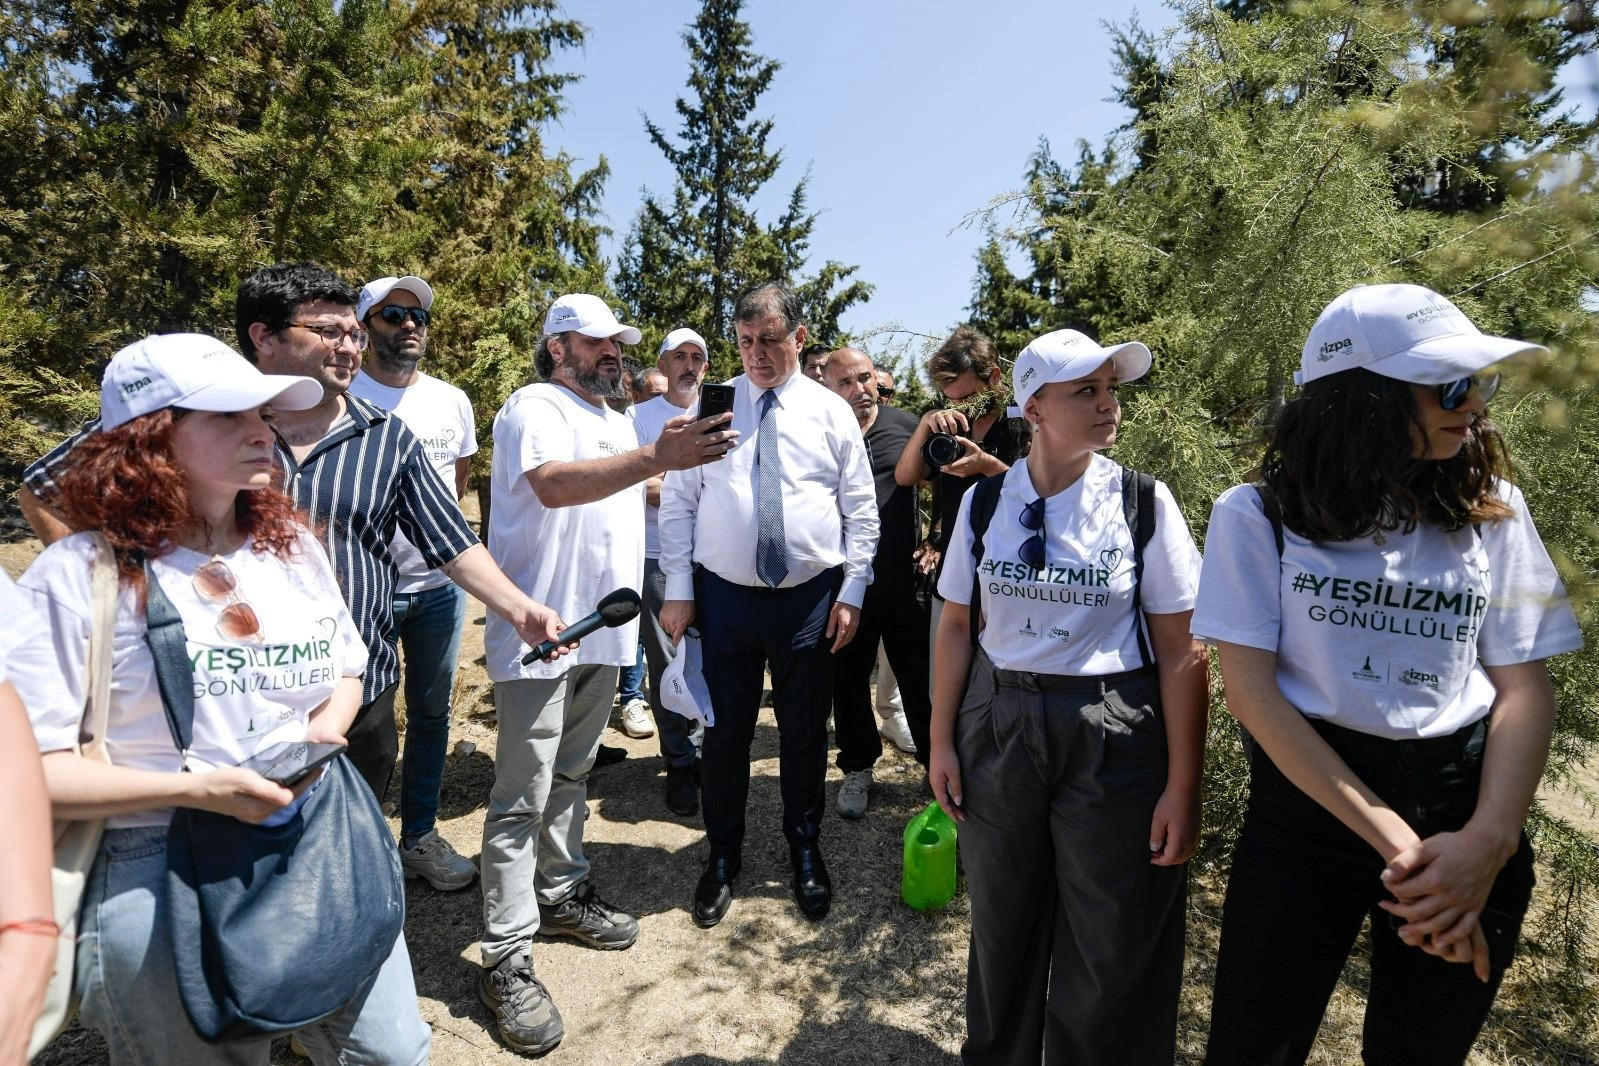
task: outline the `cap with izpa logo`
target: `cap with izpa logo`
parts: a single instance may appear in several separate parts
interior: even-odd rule
[[[1541,345],[1483,334],[1450,300],[1427,288],[1412,284],[1393,283],[1353,287],[1333,300],[1322,312],[1305,343],[1296,382],[1300,385],[1360,366],[1383,376],[1422,385],[1443,384],[1468,377],[1494,364],[1528,352],[1547,352]]]

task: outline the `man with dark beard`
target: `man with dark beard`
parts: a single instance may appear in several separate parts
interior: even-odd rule
[[[393,627],[403,653],[407,724],[401,771],[401,861],[407,875],[425,878],[435,890],[450,891],[466,888],[477,876],[476,866],[436,833],[435,824],[447,750],[452,696],[461,635],[467,611],[467,594],[439,570],[429,568],[418,550],[398,531],[389,546],[398,574],[393,597]],[[349,393],[395,415],[415,434],[429,462],[458,500],[464,494],[471,455],[477,451],[472,406],[462,390],[417,369],[427,350],[434,291],[423,278],[386,276],[367,283],[361,290],[355,316],[369,332],[370,350],[350,385]]]
[[[495,781],[488,802],[481,858],[485,919],[481,993],[507,1046],[523,1054],[540,1055],[556,1046],[564,1032],[558,1011],[534,972],[529,948],[533,935],[566,936],[599,949],[626,949],[639,934],[636,919],[602,901],[594,890],[582,842],[587,780],[616,690],[619,667],[636,661],[638,623],[599,630],[558,661],[522,663],[529,647],[516,630],[491,618],[485,630],[486,659],[498,717]],[[623,391],[621,344],[638,344],[641,332],[620,322],[599,297],[577,293],[557,299],[547,314],[535,358],[542,381],[514,392],[494,419],[490,542],[496,559],[521,589],[541,591],[569,619],[585,618],[603,596],[620,587],[639,589],[643,579],[645,482],[663,471],[693,468],[720,458],[737,438],[726,415],[695,421],[685,416],[669,421],[657,440],[640,447],[631,419],[606,405]]]

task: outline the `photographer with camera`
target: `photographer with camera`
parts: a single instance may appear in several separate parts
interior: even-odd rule
[[[928,358],[927,373],[932,386],[942,395],[944,403],[924,415],[899,458],[893,473],[898,484],[909,487],[931,478],[934,485],[933,519],[927,539],[915,554],[920,573],[941,574],[944,538],[952,527],[965,491],[984,477],[1005,472],[1025,450],[1027,439],[1025,421],[1005,416],[1006,398],[1003,369],[993,343],[978,331],[962,325]],[[932,595],[929,647],[938,626],[944,600]]]

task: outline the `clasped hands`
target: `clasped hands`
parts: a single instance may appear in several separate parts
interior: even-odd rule
[[[1473,822],[1458,831],[1441,833],[1417,841],[1393,857],[1381,875],[1385,887],[1396,899],[1379,901],[1384,910],[1405,922],[1397,931],[1402,942],[1451,962],[1471,964],[1479,980],[1487,982],[1490,976],[1490,956],[1480,917],[1499,872],[1515,849],[1514,842],[1507,847]]]

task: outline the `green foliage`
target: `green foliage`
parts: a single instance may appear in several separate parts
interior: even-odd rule
[[[571,76],[550,72],[551,56],[582,41],[582,26],[557,17],[555,0],[480,4],[454,0],[274,0],[266,3],[121,0],[109,7],[59,0],[7,0],[0,16],[0,262],[7,321],[0,329],[0,415],[5,442],[0,461],[13,471],[40,452],[42,422],[56,428],[92,410],[98,371],[115,348],[149,331],[181,325],[230,337],[236,282],[259,264],[313,258],[357,280],[410,270],[434,280],[441,294],[431,356],[442,374],[464,379],[485,421],[509,389],[527,380],[541,307],[562,291],[603,288],[599,227],[593,223],[606,167],[573,175],[568,158],[544,155],[539,129],[560,111],[560,93]]]
[[[1123,392],[1127,412],[1117,459],[1166,479],[1200,534],[1212,499],[1249,475],[1315,316],[1331,297],[1358,282],[1414,281],[1451,296],[1483,329],[1547,342],[1556,354],[1541,367],[1517,367],[1495,407],[1541,530],[1569,580],[1588,639],[1587,650],[1552,663],[1561,707],[1549,778],[1565,781],[1599,741],[1599,617],[1592,579],[1599,573],[1599,499],[1590,488],[1599,453],[1599,356],[1594,317],[1582,304],[1599,274],[1593,126],[1569,116],[1552,77],[1560,61],[1593,48],[1593,12],[1530,0],[1354,5],[1327,0],[1216,5],[1182,0],[1179,27],[1159,42],[1132,28],[1118,34],[1125,100],[1138,111],[1126,134],[1130,162],[1084,148],[1071,169],[1055,165],[1044,144],[1029,162],[1021,216],[980,251],[972,320],[995,335],[1007,355],[1036,333],[1070,324],[1113,342],[1138,337],[1157,353],[1153,374]],[[1217,692],[1209,769],[1207,858],[1224,856],[1239,815],[1245,775]],[[1545,854],[1575,898],[1599,882],[1599,858],[1592,847],[1553,846]],[[1556,922],[1573,965],[1585,930],[1580,904]],[[1571,827],[1539,815],[1534,828],[1551,844],[1571,840]]]
[[[770,225],[760,222],[751,202],[782,166],[781,152],[766,148],[774,121],[755,117],[756,103],[781,65],[754,52],[750,28],[739,16],[744,0],[705,0],[699,15],[681,37],[689,55],[691,100],[678,97],[675,107],[682,124],[676,141],[647,117],[644,129],[677,173],[670,202],[647,193],[617,266],[616,288],[636,322],[644,323],[646,346],[683,324],[697,329],[710,343],[713,378],[738,373],[738,360],[732,341],[732,307],[740,293],[755,284],[775,279],[792,285],[802,303],[812,341],[836,347],[848,339],[838,326],[841,313],[870,295],[871,285],[851,278],[857,268],[828,260],[810,277],[801,277],[817,215],[807,210],[808,175],[797,183],[782,214]]]

